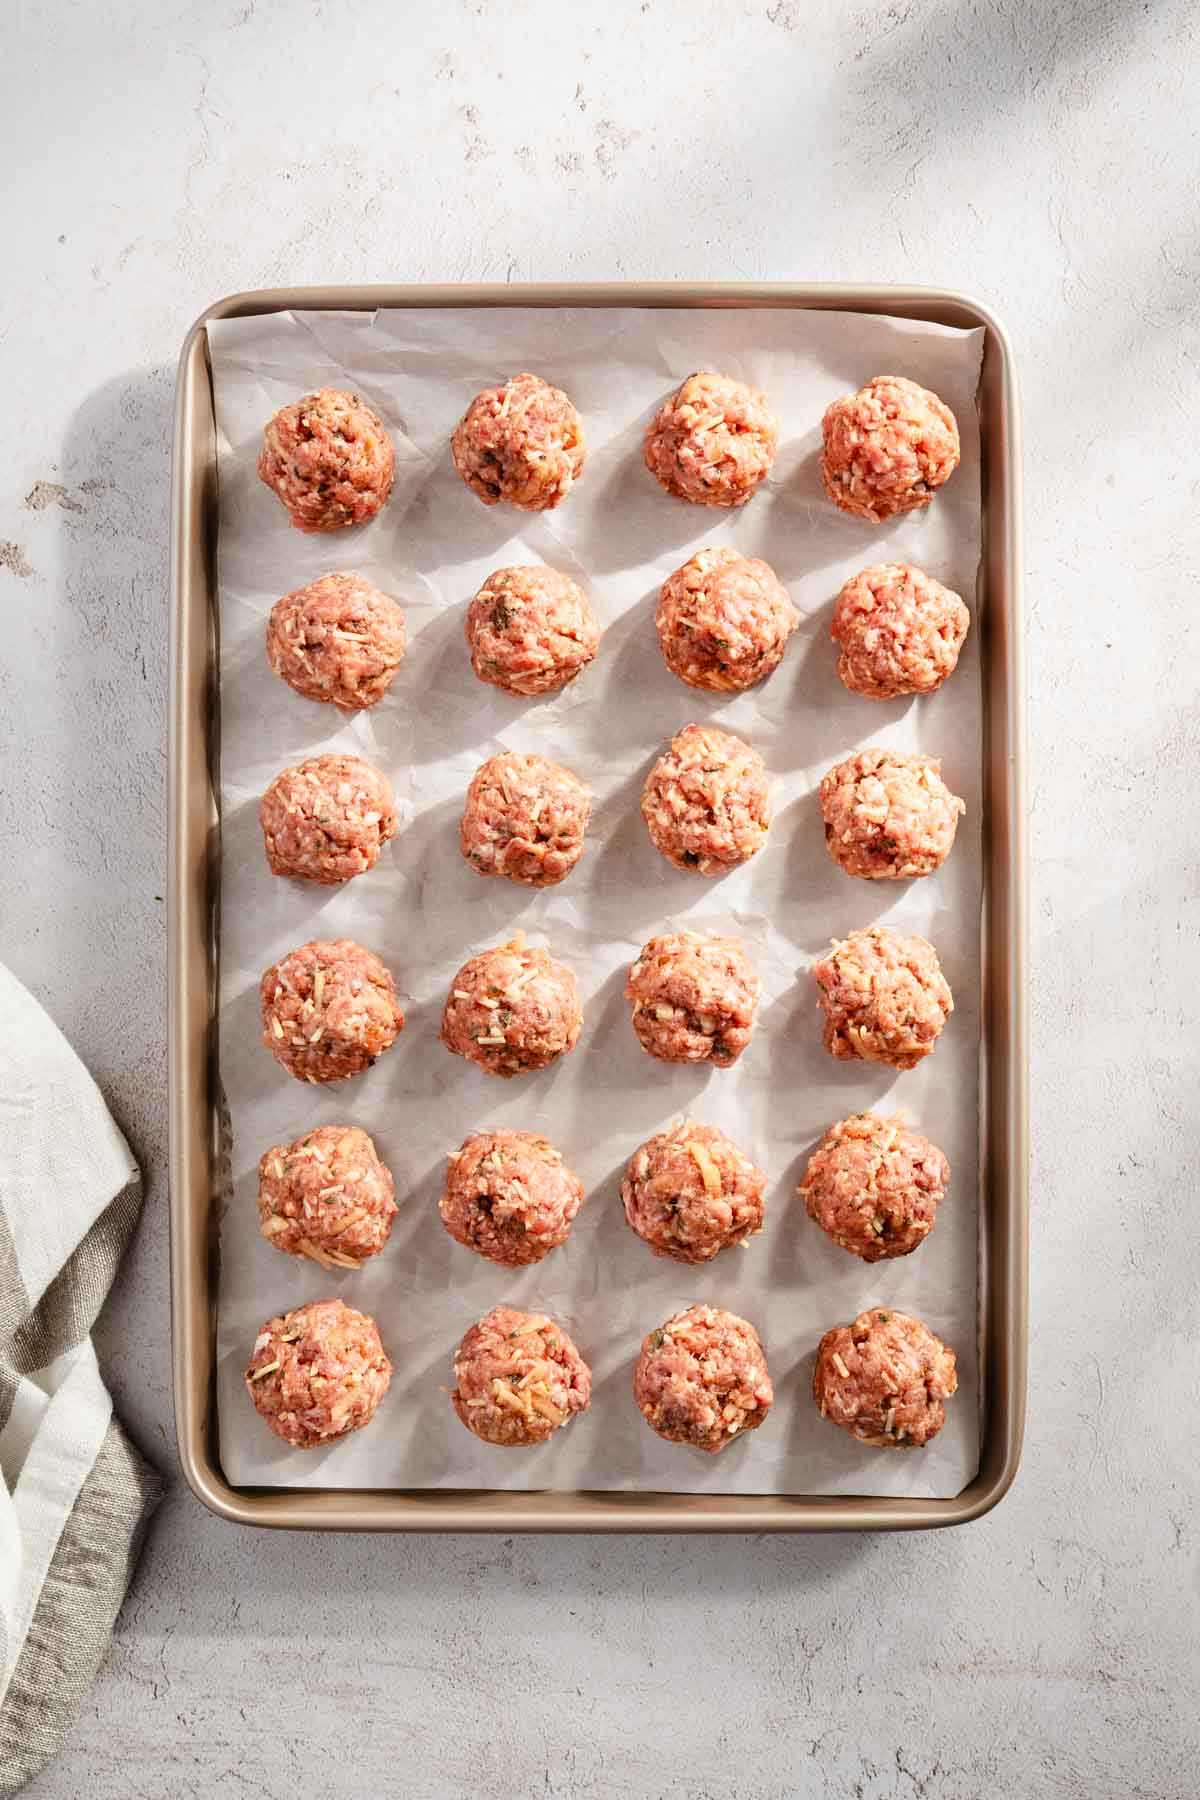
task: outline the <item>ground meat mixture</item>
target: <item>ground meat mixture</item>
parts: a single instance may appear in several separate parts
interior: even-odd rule
[[[625,996],[632,1003],[634,1028],[645,1052],[668,1062],[711,1062],[719,1068],[735,1063],[751,1039],[762,980],[739,939],[684,931],[655,937],[642,948],[627,977]]]
[[[902,1119],[863,1113],[832,1124],[810,1159],[799,1190],[810,1217],[842,1248],[871,1263],[911,1254],[931,1231],[951,1173],[945,1155],[931,1141],[906,1127]]]
[[[584,1197],[583,1185],[548,1139],[535,1132],[502,1128],[473,1133],[449,1156],[445,1190],[439,1204],[442,1220],[451,1237],[490,1261],[514,1268],[535,1263],[565,1242]]]
[[[562,882],[582,856],[591,807],[590,791],[573,772],[540,756],[507,751],[483,762],[471,781],[460,826],[461,855],[482,875],[496,875],[537,888]]]
[[[535,696],[558,690],[577,677],[598,652],[600,627],[583,589],[566,574],[542,564],[501,568],[489,576],[468,608],[465,630],[473,671],[480,680],[517,696]]]
[[[535,375],[524,372],[478,394],[454,432],[451,448],[455,468],[472,492],[489,507],[503,501],[529,512],[558,507],[584,468],[586,452],[579,415],[565,393]]]
[[[399,604],[358,575],[334,572],[282,597],[271,610],[266,631],[267,659],[272,669],[302,698],[330,703],[347,713],[374,706],[384,695],[396,675],[406,650],[405,618]]]
[[[909,1070],[932,1051],[954,1004],[934,948],[919,935],[901,935],[886,927],[872,927],[833,944],[831,951],[814,966],[821,1008],[825,1012],[824,1045],[834,1057],[845,1060],[857,1058]]]
[[[941,778],[939,760],[873,747],[856,753],[827,772],[819,788],[828,854],[849,874],[866,879],[910,879],[936,872],[950,852],[965,803],[949,791]]]
[[[395,833],[397,820],[391,785],[382,773],[358,757],[326,753],[281,772],[266,791],[259,807],[268,864],[275,875],[326,885],[338,885],[375,867],[381,849]]]
[[[743,1246],[762,1229],[766,1175],[717,1128],[683,1119],[645,1142],[632,1156],[620,1189],[628,1224],[656,1255],[687,1263],[705,1263],[732,1245]]]
[[[387,501],[394,479],[395,453],[391,439],[377,415],[357,395],[327,387],[279,410],[266,426],[257,473],[287,507],[293,525],[305,532],[329,532],[372,519]]]
[[[454,1361],[455,1388],[450,1397],[460,1421],[481,1440],[507,1448],[541,1444],[590,1405],[591,1371],[565,1330],[543,1314],[529,1314],[500,1305],[471,1327],[461,1340]]]
[[[260,988],[264,1043],[293,1077],[315,1084],[340,1081],[368,1069],[403,1029],[404,1019],[390,971],[374,953],[351,940],[315,941],[299,947],[263,973]]]
[[[778,445],[779,425],[763,392],[724,375],[703,371],[691,375],[663,403],[645,433],[644,456],[647,467],[667,493],[693,503],[725,507],[741,506],[750,498],[770,471]]]
[[[969,628],[969,613],[960,596],[911,565],[887,564],[868,567],[846,581],[838,596],[829,632],[841,650],[836,671],[847,688],[866,697],[885,699],[936,690],[954,670]]]
[[[710,877],[725,874],[751,858],[764,846],[771,821],[771,797],[767,772],[761,756],[744,741],[716,727],[692,723],[677,734],[649,774],[642,795],[641,810],[654,845],[674,866]]]
[[[570,970],[553,959],[545,949],[528,947],[520,932],[511,941],[470,959],[455,975],[442,1017],[441,1039],[448,1048],[490,1073],[504,1078],[545,1067],[575,1047],[581,1029],[582,1015],[576,982]]]
[[[305,1257],[325,1267],[354,1269],[385,1246],[396,1211],[393,1180],[367,1133],[357,1126],[321,1126],[288,1145],[278,1145],[268,1150],[260,1160],[258,1204],[261,1234],[278,1249],[291,1255]]]
[[[782,584],[765,560],[744,556],[729,548],[707,548],[697,553],[665,580],[661,590],[655,619],[660,645],[669,668],[689,685],[715,691],[743,691],[764,679],[780,664],[789,638],[799,625],[799,616]]]
[[[734,1437],[761,1426],[773,1402],[773,1390],[764,1352],[756,1331],[748,1322],[721,1308],[697,1303],[672,1317],[644,1339],[634,1376],[634,1398],[647,1423],[661,1437],[714,1454],[723,1450]]]
[[[268,1321],[257,1335],[245,1380],[253,1405],[275,1435],[292,1448],[307,1449],[327,1444],[369,1423],[389,1386],[393,1367],[383,1349],[376,1321],[335,1299],[313,1302]]]
[[[959,433],[954,415],[934,393],[903,377],[878,376],[857,392],[842,396],[828,407],[822,421],[823,450],[821,465],[826,494],[840,509],[876,523],[929,504],[938,488],[953,474],[960,457]]]
[[[953,1395],[957,1386],[955,1354],[918,1319],[895,1311],[877,1308],[861,1313],[850,1325],[833,1328],[820,1340],[813,1377],[813,1396],[821,1414],[861,1441],[880,1448],[918,1448],[938,1434],[945,1421],[945,1400]]]

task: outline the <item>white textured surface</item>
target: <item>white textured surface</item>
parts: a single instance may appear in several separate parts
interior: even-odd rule
[[[3,452],[0,462],[0,823],[17,870],[0,902],[4,957],[48,1005],[98,1077],[151,1175],[147,1220],[99,1339],[119,1405],[152,1455],[172,1467],[166,1373],[163,1010],[165,519],[172,363],[187,322],[222,291],[280,281],[651,276],[923,279],[971,288],[999,308],[1014,334],[1025,399],[1034,779],[1034,1333],[1031,1423],[1017,1488],[989,1519],[953,1534],[832,1540],[339,1540],[243,1534],[210,1520],[177,1485],[158,1520],[114,1647],[70,1749],[31,1790],[42,1800],[198,1795],[707,1797],[968,1800],[995,1795],[1184,1799],[1196,1790],[1196,1236],[1178,1218],[1194,1206],[1197,1037],[1196,699],[1197,17],[1188,0],[891,0],[705,0],[551,6],[540,0],[309,5],[230,0],[104,8],[46,0],[6,16],[0,70]]]

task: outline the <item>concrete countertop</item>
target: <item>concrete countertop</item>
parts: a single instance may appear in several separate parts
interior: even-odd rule
[[[7,849],[2,956],[49,1008],[97,1076],[149,1175],[146,1217],[98,1336],[122,1417],[173,1481],[92,1698],[64,1755],[28,1790],[40,1800],[190,1795],[779,1797],[1184,1796],[1195,1793],[1197,1234],[1191,1230],[1197,1078],[1197,483],[1197,11],[1185,0],[648,0],[643,4],[229,0],[100,8],[46,0],[6,21],[0,100],[8,177],[1,195],[0,359],[7,438],[0,464],[0,812]],[[367,1539],[249,1534],[209,1518],[178,1482],[168,1388],[164,1026],[166,510],[173,361],[192,317],[223,292],[288,281],[627,278],[911,280],[971,289],[1010,325],[1024,396],[1033,755],[1033,1338],[1030,1418],[1022,1474],[997,1512],[958,1533],[829,1539]]]

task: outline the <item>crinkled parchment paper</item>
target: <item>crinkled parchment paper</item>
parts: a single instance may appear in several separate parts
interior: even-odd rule
[[[956,1495],[978,1465],[977,1267],[980,902],[980,686],[975,628],[953,680],[931,697],[880,704],[850,695],[837,680],[828,619],[841,581],[867,562],[911,559],[974,601],[980,549],[978,383],[982,333],[851,314],[774,310],[467,309],[265,316],[210,324],[219,442],[220,755],[222,838],[220,1072],[232,1124],[232,1181],[221,1220],[219,1403],[222,1467],[234,1484]],[[813,1142],[832,1120],[863,1108],[898,1110],[947,1150],[953,1180],[935,1232],[913,1257],[869,1268],[830,1244],[793,1193]],[[258,1325],[271,1314],[332,1292],[376,1316],[395,1373],[372,1426],[321,1453],[287,1451],[256,1418],[241,1378]],[[295,1083],[261,1045],[257,985],[263,968],[310,937],[360,939],[393,969],[409,1022],[393,1049],[362,1077],[325,1089]],[[962,429],[963,465],[930,508],[879,528],[839,515],[822,497],[817,466],[820,416],[828,401],[880,372],[905,374],[939,391]],[[395,1174],[400,1211],[388,1249],[357,1272],[338,1277],[272,1250],[256,1230],[256,1165],[263,1149],[328,1121],[364,1125]],[[917,1313],[958,1350],[959,1388],[943,1433],[928,1450],[891,1454],[864,1448],[818,1416],[808,1390],[819,1335],[876,1301]],[[697,1270],[655,1259],[624,1225],[617,1182],[634,1147],[683,1112],[723,1128],[769,1172],[767,1226],[751,1244]],[[728,543],[771,562],[804,616],[780,669],[762,688],[727,699],[689,690],[665,669],[652,628],[657,585],[706,543]],[[777,1397],[766,1425],[714,1458],[659,1441],[631,1401],[632,1367],[643,1333],[697,1297],[746,1315],[764,1336]],[[880,920],[927,935],[939,950],[957,1005],[934,1056],[912,1073],[836,1062],[824,1052],[810,964],[833,937]],[[735,875],[715,883],[674,870],[651,848],[637,805],[646,770],[671,736],[692,719],[717,721],[759,747],[776,781],[776,817],[767,849]],[[827,766],[873,741],[936,754],[969,809],[947,867],[925,882],[872,884],[848,878],[826,857],[816,787]],[[553,1313],[574,1335],[596,1376],[591,1410],[539,1450],[506,1451],[480,1444],[459,1425],[444,1393],[463,1329],[500,1300]],[[446,1154],[473,1128],[501,1123],[545,1131],[583,1178],[588,1197],[567,1245],[532,1269],[507,1273],[449,1239],[435,1211]],[[740,933],[761,966],[763,995],[753,1044],[731,1071],[662,1065],[640,1051],[621,992],[627,964],[651,934],[682,925]],[[254,471],[262,426],[278,406],[325,384],[361,390],[396,438],[394,498],[371,525],[326,537],[301,535]],[[410,652],[386,701],[353,720],[294,696],[268,669],[262,648],[268,608],[281,593],[339,568],[358,570],[404,603]],[[500,1082],[445,1051],[437,1037],[443,996],[458,965],[519,927],[575,969],[586,1015],[579,1048],[552,1070]],[[385,769],[395,785],[403,825],[375,871],[339,890],[310,891],[269,875],[256,819],[259,795],[281,767],[329,749],[356,752]],[[744,509],[728,513],[672,501],[641,464],[641,433],[657,401],[689,371],[706,365],[762,385],[782,420],[782,447],[769,483]],[[565,884],[539,893],[475,874],[457,851],[457,821],[473,769],[503,747],[541,752],[576,769],[595,789],[593,824],[585,857]],[[581,411],[590,452],[584,477],[559,510],[538,517],[482,506],[455,475],[447,446],[455,423],[478,388],[527,368],[566,388]],[[565,694],[538,702],[513,699],[473,679],[462,638],[465,606],[490,569],[538,560],[567,569],[587,586],[605,628],[599,658]]]

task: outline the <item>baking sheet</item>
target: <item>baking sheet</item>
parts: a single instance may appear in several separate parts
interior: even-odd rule
[[[827,625],[840,581],[868,561],[913,560],[972,599],[980,555],[979,438],[975,401],[983,333],[855,314],[760,310],[502,309],[270,315],[210,323],[219,456],[222,875],[219,1064],[230,1121],[230,1186],[222,1207],[217,1390],[222,1467],[239,1486],[643,1489],[647,1491],[955,1496],[978,1468],[977,1312],[980,837],[980,683],[974,630],[954,678],[938,695],[879,705],[848,694],[837,680]],[[901,1111],[948,1152],[953,1181],[936,1230],[914,1257],[868,1268],[827,1242],[793,1195],[809,1151],[830,1120],[867,1107]],[[289,1453],[257,1420],[240,1380],[257,1327],[269,1314],[333,1292],[375,1315],[396,1370],[373,1427],[319,1453]],[[409,1023],[394,1048],[365,1076],[329,1090],[294,1083],[259,1043],[257,984],[262,968],[308,937],[344,935],[375,948],[394,971]],[[959,417],[964,462],[933,507],[879,529],[834,513],[819,491],[819,419],[828,400],[880,372],[901,372],[937,389]],[[865,1449],[818,1417],[807,1389],[819,1334],[875,1301],[918,1313],[958,1350],[960,1386],[943,1433],[926,1452],[892,1456]],[[767,1226],[750,1247],[697,1270],[654,1259],[625,1227],[617,1189],[627,1157],[641,1140],[684,1112],[721,1126],[769,1172]],[[258,1155],[318,1123],[361,1123],[395,1173],[401,1211],[384,1255],[342,1278],[282,1256],[259,1237],[254,1201]],[[704,543],[728,543],[772,562],[804,617],[778,673],[748,696],[705,696],[671,677],[654,645],[653,604],[663,577]],[[693,1298],[723,1303],[754,1321],[766,1345],[777,1395],[768,1423],[715,1459],[661,1442],[641,1422],[629,1390],[641,1335]],[[932,938],[955,993],[956,1010],[933,1058],[911,1073],[834,1062],[822,1049],[810,964],[833,936],[881,919]],[[646,770],[673,733],[694,718],[718,722],[756,744],[776,779],[776,818],[768,847],[745,868],[715,884],[671,869],[650,846],[636,803]],[[870,884],[850,880],[825,857],[816,785],[829,764],[873,741],[935,753],[969,808],[948,866],[924,883]],[[446,1400],[454,1347],[467,1324],[500,1300],[553,1313],[570,1329],[595,1372],[592,1409],[544,1448],[506,1454],[466,1434]],[[446,1150],[491,1123],[540,1129],[561,1146],[589,1192],[568,1244],[535,1269],[504,1272],[450,1241],[435,1212]],[[253,471],[263,422],[278,406],[324,383],[361,389],[397,443],[397,486],[385,512],[369,526],[323,539],[300,535]],[[265,667],[265,616],[277,595],[334,568],[356,568],[404,602],[411,650],[387,700],[352,722],[292,695]],[[756,1038],[733,1070],[673,1068],[641,1053],[621,993],[626,966],[650,934],[682,925],[741,934],[764,975]],[[585,1006],[579,1049],[551,1070],[502,1084],[446,1052],[436,1038],[446,987],[462,960],[522,927],[575,969]],[[255,814],[261,791],[284,764],[333,748],[359,753],[389,772],[404,823],[375,871],[344,889],[312,893],[269,876]],[[657,401],[690,369],[707,364],[764,386],[783,422],[783,444],[767,489],[733,516],[670,501],[641,466],[640,435]],[[590,848],[566,884],[537,894],[473,874],[457,852],[457,818],[474,767],[502,747],[535,750],[572,765],[595,790]],[[585,477],[557,512],[533,518],[477,503],[450,466],[448,436],[474,391],[526,366],[567,388],[582,413],[590,451]],[[519,701],[474,681],[461,637],[465,605],[492,567],[526,561],[554,562],[585,582],[606,630],[599,658],[569,691],[546,701]]]

